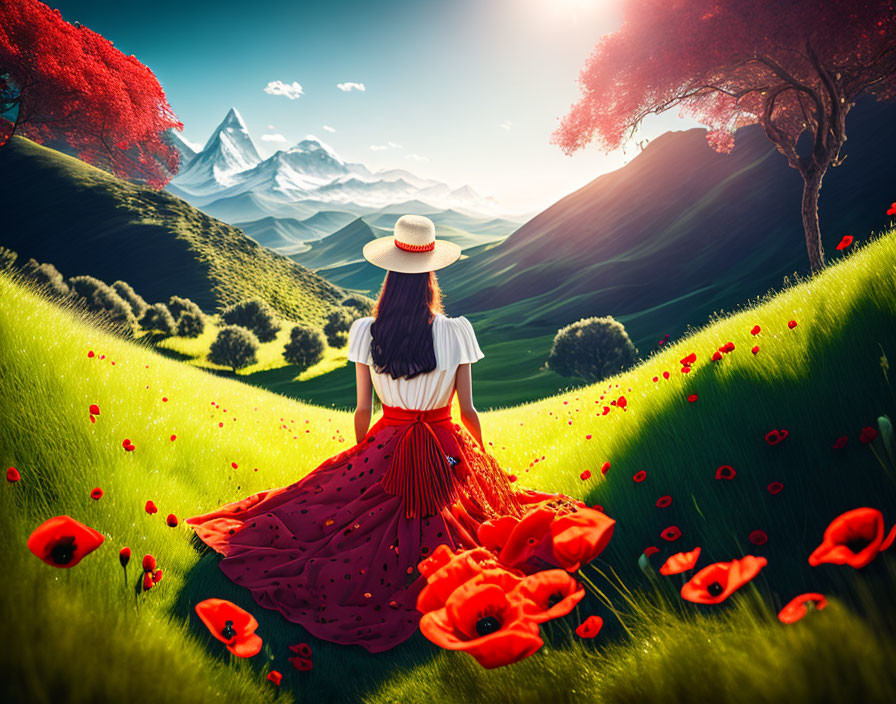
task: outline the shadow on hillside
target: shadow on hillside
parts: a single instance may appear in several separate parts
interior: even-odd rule
[[[258,606],[249,591],[231,582],[220,570],[218,565],[221,558],[193,535],[191,544],[200,554],[199,562],[185,575],[184,585],[173,608],[174,615],[188,622],[192,631],[202,639],[208,632],[193,610],[196,604],[207,598],[221,598],[229,600],[250,612],[259,622],[258,633],[264,641],[264,649],[248,662],[260,671],[266,663],[283,674],[281,689],[289,689],[298,702],[345,704],[358,702],[377,688],[382,681],[398,672],[406,672],[431,660],[439,651],[417,631],[411,639],[388,652],[371,654],[360,646],[341,646],[317,639],[300,626],[287,621],[278,613]],[[305,672],[296,671],[287,659],[292,656],[288,646],[305,642],[313,649],[313,670]],[[224,664],[230,661],[229,653],[220,642],[208,635],[206,641],[207,650]]]

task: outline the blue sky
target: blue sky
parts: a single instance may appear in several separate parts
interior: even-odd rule
[[[551,132],[578,94],[577,75],[599,37],[619,25],[615,0],[337,0],[313,4],[294,0],[206,1],[49,0],[70,21],[79,21],[112,40],[124,53],[134,54],[154,71],[185,128],[183,134],[190,142],[203,143],[231,106],[238,108],[264,157],[311,134],[330,144],[343,158],[377,168],[400,167],[445,181],[454,187],[467,184],[517,210],[541,208],[630,159],[638,148],[605,156],[595,145],[569,157],[549,142]],[[642,136],[652,137],[669,129],[681,129],[695,125],[668,114],[645,125]],[[294,97],[264,91],[271,82],[282,82]],[[363,83],[364,89],[340,90],[338,84]]]

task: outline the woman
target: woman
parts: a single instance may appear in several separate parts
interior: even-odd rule
[[[415,599],[426,582],[415,567],[440,545],[466,549],[481,545],[476,532],[483,523],[504,516],[521,517],[533,504],[562,506],[565,497],[529,491],[515,493],[505,473],[484,449],[479,420],[472,398],[471,365],[483,356],[470,323],[464,317],[449,318],[442,314],[441,295],[434,272],[456,261],[461,252],[455,244],[436,239],[433,223],[425,217],[405,215],[396,222],[393,238],[381,238],[368,243],[362,252],[368,261],[388,271],[373,316],[356,320],[349,333],[349,359],[356,364],[357,406],[354,417],[357,445],[331,458],[292,486],[263,492],[188,521],[202,540],[224,556],[219,567],[233,581],[248,588],[261,606],[275,610],[321,639],[344,644],[359,644],[372,652],[384,651],[407,639],[416,629],[420,618]],[[370,428],[373,389],[383,403],[383,416]],[[456,392],[463,428],[451,420],[451,403]]]

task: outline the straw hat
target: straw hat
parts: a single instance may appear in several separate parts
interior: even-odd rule
[[[382,237],[369,242],[363,248],[363,256],[371,263],[383,269],[404,273],[421,273],[438,270],[451,264],[460,257],[461,251],[460,246],[448,241],[435,239],[435,227],[432,221],[424,216],[414,215],[403,215],[397,221],[394,227],[393,237]]]

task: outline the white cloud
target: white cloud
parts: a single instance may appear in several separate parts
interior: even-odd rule
[[[268,127],[267,128],[272,130],[276,129],[275,126],[276,125],[270,124],[266,126]]]
[[[370,150],[373,151],[383,151],[388,149],[389,147],[386,145],[370,145]]]
[[[513,123],[509,120],[499,124],[498,127],[508,132],[511,128]]]
[[[414,161],[421,162],[428,162],[430,158],[414,153],[410,153],[405,156],[406,159],[410,159]]]
[[[271,134],[264,134],[260,137],[262,141],[271,142],[285,142],[287,141],[284,135],[277,133]]]
[[[333,133],[337,130],[331,126],[327,125],[322,125],[323,130],[324,130],[328,132]]]
[[[395,143],[395,142],[390,141],[386,143],[390,148],[397,149],[403,149],[403,146],[400,144]]]
[[[287,84],[280,80],[270,81],[263,91],[272,95],[282,95],[292,100],[297,99],[304,93],[303,88],[298,82],[294,82]]]
[[[355,82],[347,82],[336,84],[340,91],[347,92],[354,90],[357,90],[362,92],[366,91],[366,87],[363,83]]]

